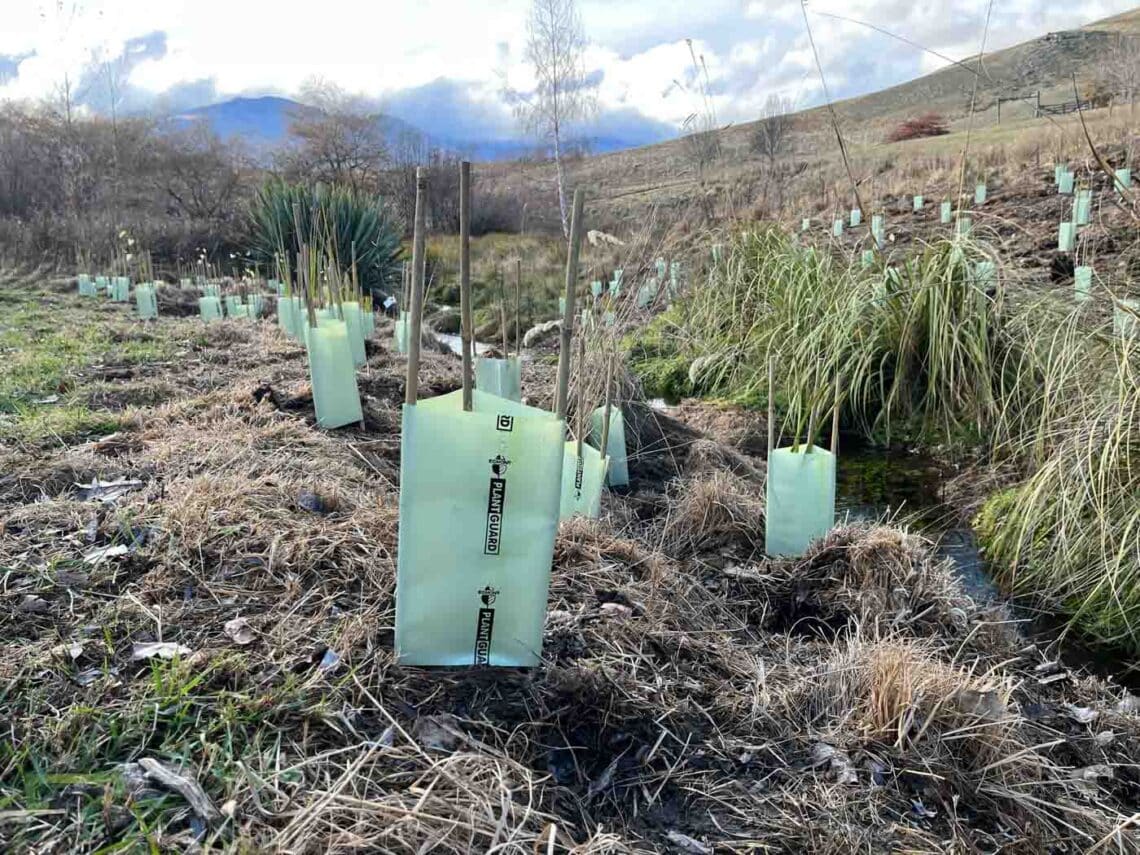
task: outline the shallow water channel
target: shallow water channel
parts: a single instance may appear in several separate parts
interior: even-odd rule
[[[1022,602],[1008,600],[991,578],[974,533],[947,501],[946,486],[955,471],[932,457],[912,451],[871,446],[850,437],[841,437],[837,477],[836,509],[838,520],[895,520],[933,541],[937,554],[950,559],[966,591],[977,603],[1007,602],[1026,639],[1060,656],[1065,662],[1111,678],[1136,693],[1140,693],[1140,666],[1125,654],[1084,644],[1078,637],[1065,632],[1064,622],[1056,616],[1044,615]],[[652,408],[668,413],[671,405],[660,399],[650,401]]]
[[[946,503],[943,487],[951,474],[937,460],[925,455],[909,451],[866,446],[848,441],[845,448],[841,447],[837,473],[836,507],[839,518],[875,520],[887,518],[897,518],[934,541],[939,554],[951,559],[968,593],[976,600],[989,601],[1001,595],[987,574],[974,531],[967,526],[963,526]]]
[[[436,332],[435,335],[438,340],[444,344],[456,355],[462,355],[462,339],[459,334],[443,333]],[[492,346],[482,342],[476,341],[474,344],[475,354],[479,355],[489,350]]]

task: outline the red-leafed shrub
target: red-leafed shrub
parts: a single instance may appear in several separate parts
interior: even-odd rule
[[[944,135],[950,132],[945,119],[937,113],[928,113],[923,115],[903,122],[891,131],[887,138],[888,143],[935,136]]]

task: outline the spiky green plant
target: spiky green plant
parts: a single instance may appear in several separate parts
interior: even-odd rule
[[[366,292],[384,290],[390,293],[400,282],[400,238],[398,230],[381,198],[366,196],[343,187],[320,184],[310,187],[274,179],[265,183],[251,202],[250,213],[255,256],[267,265],[273,265],[278,256],[295,257],[301,243],[319,236],[333,262],[346,271],[351,263],[354,243],[360,287]],[[298,221],[294,217],[294,210],[298,211]]]

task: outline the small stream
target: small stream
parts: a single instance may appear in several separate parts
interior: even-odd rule
[[[970,527],[962,525],[944,498],[944,486],[951,474],[935,458],[915,452],[870,446],[859,440],[844,435],[841,439],[837,476],[836,512],[838,520],[877,520],[897,518],[933,541],[938,554],[951,560],[968,594],[978,602],[989,602],[1001,597],[1000,592],[986,571],[975,534]],[[667,414],[676,402],[654,399],[648,402],[653,409]]]
[[[436,339],[445,344],[455,355],[462,355],[462,338],[459,334],[441,333],[435,332]],[[479,355],[491,349],[492,345],[481,342],[474,341],[475,355]]]
[[[848,440],[845,451],[841,443],[837,475],[836,511],[840,519],[870,520],[897,517],[935,542],[937,554],[951,560],[968,594],[980,602],[992,601],[1001,595],[986,571],[975,534],[970,527],[962,525],[945,501],[944,486],[950,474],[935,459],[919,453],[865,446]]]
[[[1084,644],[1075,634],[1066,634],[1063,619],[1036,611],[1026,603],[1006,598],[989,575],[974,532],[946,502],[945,486],[954,472],[930,456],[910,451],[869,446],[857,439],[841,436],[837,475],[836,508],[838,521],[896,519],[934,542],[937,555],[950,559],[967,594],[980,604],[1006,602],[1028,640],[1061,655],[1067,664],[1085,668],[1140,693],[1140,670],[1129,655]],[[671,406],[660,398],[649,402],[654,409],[667,413]]]

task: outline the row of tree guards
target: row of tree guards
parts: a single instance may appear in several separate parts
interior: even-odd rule
[[[1082,186],[1068,164],[1055,164],[1054,185],[1059,195],[1072,197],[1068,217],[1059,224],[1057,249],[1062,253],[1077,253],[1081,229],[1092,223],[1094,192],[1091,187]],[[1140,334],[1140,300],[1113,297],[1113,322],[1115,335],[1130,336]],[[1081,264],[1074,267],[1074,299],[1079,302],[1091,301],[1094,271],[1091,265]],[[955,233],[964,236],[972,233],[972,219],[967,216],[954,217],[953,204],[945,199],[940,206],[940,223],[955,224]],[[1114,170],[1112,194],[1118,198],[1129,192],[1132,184],[1132,170],[1128,166]],[[848,222],[852,228],[862,225],[862,210],[854,207],[846,220],[837,216],[832,222],[832,237],[842,237]],[[870,232],[876,248],[880,250],[885,246],[886,236],[883,214],[874,214],[872,218]],[[979,208],[986,203],[988,196],[987,185],[983,181],[975,186],[974,205]],[[872,267],[875,262],[875,249],[864,249],[861,255],[862,267]],[[920,212],[925,208],[925,196],[918,194],[913,196],[913,211]],[[811,218],[802,218],[801,232],[809,232],[812,222]]]
[[[1080,186],[1074,173],[1067,164],[1055,165],[1054,181],[1059,195],[1072,197],[1069,218],[1060,222],[1058,230],[1058,252],[1078,254],[1080,231],[1091,224],[1094,196],[1092,188]],[[1140,336],[1140,300],[1112,296],[1114,334],[1123,337]],[[1093,290],[1095,270],[1091,264],[1075,264],[1073,277],[1074,299],[1083,304],[1094,299]],[[1132,169],[1125,167],[1114,170],[1112,194],[1119,198],[1131,190]]]
[[[505,338],[503,359],[474,360],[470,257],[471,169],[465,161],[460,170],[460,273],[462,386],[456,392],[420,401],[418,395],[425,270],[425,172],[418,170],[407,322],[407,382],[402,421],[400,515],[397,580],[396,650],[403,664],[443,666],[471,665],[532,666],[539,663],[555,537],[559,520],[576,514],[596,518],[611,459],[603,450],[615,451],[611,483],[628,478],[625,468],[624,425],[612,398],[613,356],[607,357],[605,404],[588,416],[584,393],[585,335],[578,337],[577,425],[569,442],[566,437],[580,245],[583,228],[583,190],[575,191],[571,216],[554,412],[522,404],[517,354],[512,358]]]
[[[114,302],[129,302],[131,279],[127,276],[106,276],[98,275],[93,277],[88,274],[80,273],[77,277],[78,292],[80,296],[93,297],[104,295]]]

